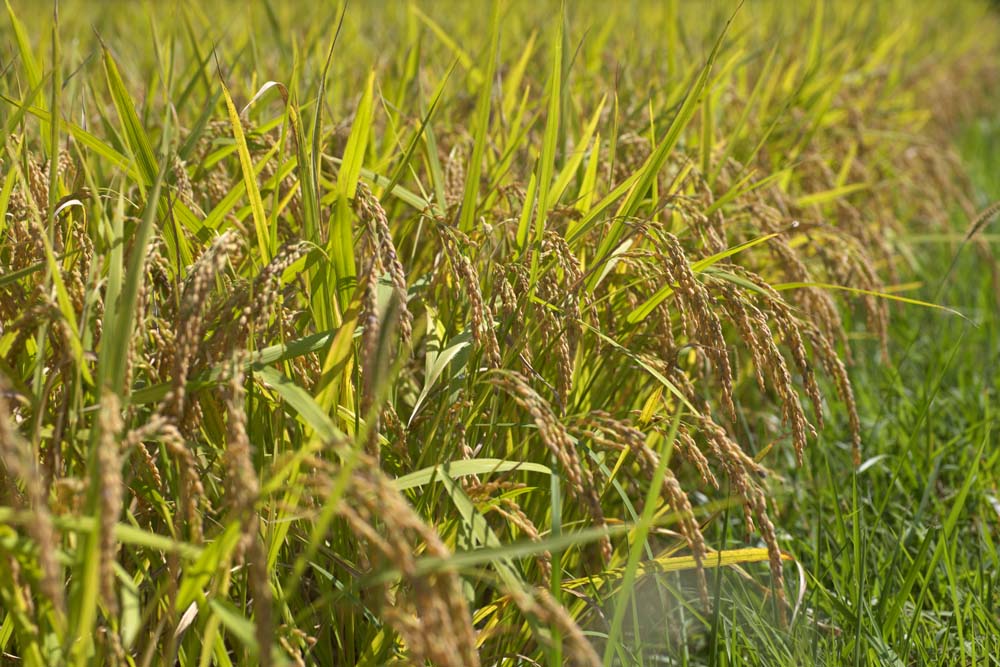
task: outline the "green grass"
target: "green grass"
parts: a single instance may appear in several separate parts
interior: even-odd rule
[[[50,9],[9,0],[0,82],[0,660],[27,665],[372,665],[983,664],[997,655],[997,305],[992,226],[962,245],[969,214],[1000,196],[994,90],[1000,21],[987,3],[679,2],[590,5],[496,1],[476,11],[443,2],[350,4],[186,2],[102,7],[76,0]]]

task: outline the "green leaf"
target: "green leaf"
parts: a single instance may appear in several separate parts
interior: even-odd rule
[[[479,197],[480,181],[490,123],[490,114],[499,39],[499,24],[500,4],[499,0],[493,0],[489,31],[489,38],[484,56],[485,62],[485,75],[479,83],[479,92],[475,114],[471,129],[473,133],[474,143],[467,170],[459,222],[459,229],[464,232],[470,232],[474,225]]]
[[[337,178],[337,195],[346,199],[353,199],[356,191],[373,122],[374,70],[369,74],[362,97],[355,115],[355,119],[344,151],[343,160]]]
[[[428,350],[426,361],[426,367],[424,384],[416,400],[408,423],[412,423],[413,418],[417,415],[424,401],[445,369],[460,352],[471,345],[472,339],[471,333],[463,333],[453,339],[447,348],[438,351]]]
[[[852,193],[862,191],[869,188],[869,184],[865,183],[854,183],[807,195],[801,197],[796,200],[795,204],[800,207],[804,207],[814,205],[819,205],[840,199]]]
[[[534,232],[534,241],[537,246],[542,243],[546,219],[550,206],[554,203],[550,194],[553,188],[552,177],[556,157],[560,118],[562,112],[563,22],[560,14],[557,33],[553,41],[553,51],[548,90],[548,104],[546,122],[538,164],[538,202]],[[535,252],[532,257],[532,277],[537,269],[540,252]]]
[[[213,597],[208,600],[209,606],[214,614],[218,617],[222,624],[228,631],[235,638],[253,654],[258,654],[260,650],[255,633],[255,627],[252,621],[243,616],[238,609],[228,601],[217,597]]]
[[[267,222],[267,218],[257,182],[253,163],[243,131],[241,120],[226,85],[222,82],[222,89],[238,151],[243,180],[249,199],[262,263],[267,264],[273,257],[273,250],[270,245]]]
[[[650,375],[659,382],[692,413],[696,415],[700,413],[688,400],[683,393],[668,379],[644,360],[641,356],[633,352],[588,323],[582,320],[577,320],[581,325],[594,333],[603,340],[636,363],[641,367]]]
[[[57,303],[61,314],[70,329],[69,341],[76,368],[87,383],[93,385],[94,381],[89,369],[89,365],[85,357],[80,335],[80,329],[76,319],[76,314],[64,281],[63,282],[61,268],[57,261],[47,234],[38,235],[43,245],[50,276],[56,291]]]
[[[240,522],[233,521],[226,525],[222,533],[206,546],[196,560],[186,568],[180,582],[174,609],[178,613],[182,613],[194,602],[203,600],[205,591],[215,575],[221,573],[222,569],[229,561],[242,535]]]
[[[106,47],[103,51],[103,61],[108,87],[129,148],[131,152],[141,178],[139,182],[140,188],[144,191],[153,185],[160,170],[149,139],[135,110],[135,105],[122,80],[116,64]],[[158,211],[164,220],[178,218],[186,228],[196,233],[201,230],[201,225],[183,203],[175,201],[170,205],[156,197]],[[191,263],[192,257],[190,249],[184,236],[177,233],[163,235],[173,265],[186,265]],[[170,162],[165,154],[163,158],[166,167]]]
[[[557,204],[576,174],[589,146],[607,99],[606,94],[597,106],[593,115],[582,133],[576,140],[575,150],[572,152],[548,194],[547,206],[549,210]],[[586,178],[580,192],[586,192],[593,189],[593,179],[596,175],[596,164],[594,156],[600,153],[596,146],[592,150],[591,162],[595,162],[594,175],[590,177],[589,190]],[[591,167],[588,163],[588,173]]]
[[[17,18],[10,4],[10,0],[5,0],[11,25],[17,45],[19,57],[24,68],[29,88],[33,90],[43,85],[42,69],[35,58],[31,48],[31,40],[24,26]],[[49,137],[49,120],[42,120],[41,137]],[[40,104],[44,106],[44,100]]]
[[[105,48],[103,52],[103,60],[108,87],[123,130],[125,134],[125,138],[143,178],[142,187],[149,187],[154,181],[158,172],[157,162],[152,147],[135,110],[134,104],[127,90],[114,60],[109,51]]]
[[[452,479],[472,475],[484,475],[512,471],[534,472],[550,475],[553,473],[549,467],[528,461],[508,461],[499,459],[482,458],[478,459],[464,459],[449,463],[447,470]],[[440,481],[438,470],[439,466],[435,465],[408,474],[394,480],[393,484],[397,490],[403,491],[423,486],[433,481]]]
[[[530,229],[531,213],[535,207],[536,193],[538,181],[536,174],[533,170],[530,176],[527,190],[519,219],[519,222],[516,234],[516,241],[518,248],[522,249],[526,246]]]
[[[295,410],[306,424],[325,442],[337,442],[343,440],[346,436],[334,424],[327,414],[306,391],[297,385],[278,371],[270,367],[264,367],[257,371],[257,375],[268,386],[281,396],[284,401]]]
[[[657,466],[649,483],[641,516],[630,536],[628,551],[629,556],[623,575],[622,583],[614,602],[614,612],[611,623],[604,655],[604,667],[610,666],[618,646],[618,639],[633,590],[635,581],[639,568],[639,559],[648,535],[654,524],[655,512],[659,504],[660,492],[667,475],[667,467],[670,459],[669,455],[678,431],[682,414],[681,410],[676,409],[668,437],[663,439]]]

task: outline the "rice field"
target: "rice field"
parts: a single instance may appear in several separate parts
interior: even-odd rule
[[[6,1],[0,38],[0,665],[359,665],[522,666],[995,664],[1000,652],[997,409],[1000,284],[993,219],[1000,212],[999,11],[989,2],[784,3],[777,0],[600,3],[399,1],[332,3]]]

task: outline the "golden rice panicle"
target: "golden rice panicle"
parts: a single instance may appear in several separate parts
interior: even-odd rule
[[[833,380],[838,397],[845,407],[847,411],[852,444],[852,458],[855,466],[859,466],[861,462],[861,452],[862,444],[860,419],[858,413],[852,386],[845,365],[837,354],[831,342],[814,326],[808,326],[806,331],[814,350],[826,372]]]
[[[506,271],[498,271],[496,275],[496,286],[500,304],[500,309],[505,319],[512,322],[519,316],[523,309],[521,301],[517,297],[513,284],[506,274]]]
[[[573,363],[570,345],[570,336],[566,329],[573,323],[567,318],[561,318],[550,308],[544,304],[537,304],[535,308],[536,316],[539,322],[539,331],[541,335],[541,342],[545,349],[555,356],[556,378],[556,389],[555,393],[560,413],[564,413],[567,407],[568,399],[572,386]],[[552,304],[551,280],[543,277],[538,293],[541,298]]]
[[[517,294],[527,294],[528,275],[526,267],[519,263],[510,263],[495,272],[495,296],[494,303],[499,300],[499,310],[502,314],[507,330],[506,343],[517,353],[522,373],[530,376],[536,372],[532,366],[533,356],[528,337],[511,335],[517,328],[518,323],[526,320],[528,310],[534,306],[525,299],[520,299]]]
[[[818,282],[803,259],[807,254],[801,249],[795,249],[790,245],[789,236],[804,227],[800,222],[784,217],[782,213],[763,201],[763,194],[755,190],[748,208],[753,218],[759,222],[762,232],[779,234],[768,241],[766,245],[771,257],[777,261],[777,266],[783,273],[788,282],[813,283]],[[851,362],[850,350],[838,307],[828,290],[812,287],[792,291],[792,299],[816,325],[820,327],[827,336],[838,341],[844,349],[845,358]],[[773,268],[774,262],[764,264],[763,268]]]
[[[245,325],[252,325],[256,330],[261,331],[265,329],[268,319],[274,312],[280,301],[282,290],[282,276],[291,266],[308,253],[309,248],[307,244],[300,242],[283,246],[271,261],[263,268],[255,279],[253,288],[254,298],[248,312],[244,311],[242,315]]]
[[[796,365],[803,382],[803,387],[812,406],[817,428],[822,429],[824,425],[821,394],[817,383],[815,374],[809,361],[807,352],[802,335],[803,326],[793,313],[787,303],[781,301],[779,306],[774,309],[773,316]],[[801,464],[801,456],[799,462]]]
[[[181,522],[182,517],[187,519],[192,541],[199,542],[203,536],[201,506],[208,503],[196,457],[186,444],[184,436],[174,423],[174,419],[157,412],[150,417],[145,424],[131,431],[124,440],[125,449],[135,448],[139,452],[148,472],[159,489],[163,486],[162,477],[153,458],[145,448],[144,442],[154,440],[161,441],[168,455],[177,463],[181,482],[179,487],[178,510],[175,515],[175,524],[180,533],[183,526]]]
[[[972,220],[965,236],[966,241],[972,238],[977,234],[997,216],[1000,212],[1000,201],[996,201],[985,208]]]
[[[435,530],[424,522],[369,457],[365,458],[351,473],[351,482],[337,511],[357,537],[366,543],[374,565],[397,568],[402,580],[392,589],[387,585],[383,590],[383,602],[379,612],[382,618],[403,640],[409,660],[414,664],[424,664],[427,660],[439,667],[476,667],[480,664],[471,614],[463,593],[459,576],[453,570],[447,569],[424,575],[417,571],[417,554],[422,544],[428,556],[446,560],[452,555]]]
[[[520,531],[532,541],[538,542],[541,538],[541,534],[536,525],[520,506],[513,497],[501,497],[493,499],[493,493],[505,493],[513,490],[526,488],[525,484],[517,482],[501,481],[482,482],[477,474],[462,477],[461,484],[470,498],[476,502],[488,502],[488,511],[495,513],[504,518],[509,526]],[[536,558],[542,578],[548,580],[552,572],[551,553],[547,550],[537,554]],[[468,445],[463,443],[462,448],[468,449]]]
[[[151,381],[169,382],[176,349],[176,334],[174,330],[178,297],[174,293],[174,286],[166,260],[162,240],[154,239],[149,246],[145,260],[144,275],[137,297],[135,329],[137,333],[130,342],[130,350],[127,358],[125,386],[131,386],[133,374],[138,371],[146,374]]]
[[[293,288],[283,289],[283,274],[309,251],[308,243],[300,242],[282,246],[268,264],[261,269],[252,281],[235,278],[229,286],[230,293],[227,299],[217,301],[202,317],[205,323],[215,328],[209,339],[201,346],[198,361],[205,363],[214,362],[223,363],[232,350],[246,347],[248,340],[252,338],[259,348],[271,341],[276,329],[280,330],[286,323],[289,311],[282,299]],[[233,311],[238,312],[237,316],[233,318]],[[271,325],[272,316],[276,321]]]
[[[203,519],[199,508],[202,503],[208,503],[201,477],[201,473],[195,455],[187,445],[184,438],[179,430],[171,424],[164,424],[161,431],[160,436],[168,452],[177,462],[181,474],[182,482],[181,487],[182,491],[181,500],[190,529],[191,540],[195,542],[200,542],[203,536]]]
[[[232,512],[241,524],[242,532],[240,550],[248,568],[248,583],[252,597],[256,634],[260,649],[259,660],[261,665],[268,667],[271,663],[270,648],[273,642],[272,592],[267,564],[267,551],[259,532],[259,518],[256,508],[259,492],[259,482],[252,458],[251,447],[247,433],[243,364],[243,355],[235,354],[229,364],[227,388],[225,398],[227,418],[226,431],[226,448],[223,454],[223,464],[226,472],[225,489]]]
[[[442,236],[443,244],[455,280],[465,292],[471,306],[472,333],[475,343],[483,350],[488,368],[496,369],[501,367],[502,362],[494,325],[492,310],[483,297],[478,273],[469,258],[462,253],[454,236],[454,230],[445,230]]]
[[[673,201],[674,206],[682,213],[685,220],[692,228],[698,232],[707,255],[719,253],[725,250],[727,246],[721,210],[714,212],[710,217],[702,213],[714,203],[714,196],[698,169],[694,168],[689,173],[687,180],[693,182],[696,191],[699,196],[696,198],[676,197]]]
[[[549,256],[553,258],[557,266],[563,271],[565,304],[567,315],[574,323],[583,318],[579,302],[583,302],[588,313],[593,313],[593,298],[589,291],[583,289],[585,277],[582,264],[579,259],[573,252],[562,235],[549,229],[546,233],[543,243],[543,257]],[[571,332],[579,334],[578,327]]]
[[[187,170],[186,163],[176,153],[172,155],[171,166],[171,173],[178,198],[186,205],[191,207],[198,208],[195,199],[194,191],[190,177]]]
[[[247,433],[247,417],[245,409],[245,398],[243,362],[244,355],[236,353],[227,364],[226,373],[229,377],[225,380],[226,434],[226,447],[221,458],[225,472],[224,488],[230,510],[242,523],[245,534],[255,533],[256,521],[255,505],[259,494],[259,485],[256,469],[253,463],[251,447]]]
[[[100,591],[102,603],[111,616],[117,615],[118,601],[115,590],[115,576],[113,566],[116,562],[118,545],[115,531],[123,506],[123,484],[121,470],[122,463],[120,453],[123,424],[118,397],[109,391],[102,396],[98,421],[100,435],[97,442],[97,460],[100,489],[99,499],[100,515],[99,540],[100,559],[99,563]]]
[[[599,527],[606,526],[604,514],[591,471],[588,467],[582,465],[574,445],[565,427],[556,417],[550,405],[542,399],[522,375],[513,371],[503,371],[491,374],[489,381],[507,393],[523,409],[527,411],[538,430],[539,435],[543,443],[559,462],[568,481],[571,494],[585,505],[591,517]],[[612,547],[608,536],[603,536],[600,541],[600,549],[603,562],[608,562],[612,554]]]
[[[797,392],[786,362],[776,344],[765,314],[757,306],[749,305],[748,309],[758,329],[757,341],[763,349],[764,363],[778,397],[782,412],[782,422],[791,428],[793,445],[798,462],[801,466],[808,434],[815,435],[815,431],[806,418]],[[773,314],[780,312],[780,298],[769,300],[769,311]],[[815,406],[820,409],[817,392]],[[811,390],[818,392],[813,381]]]
[[[816,250],[833,282],[858,288],[870,293],[860,295],[860,300],[866,316],[866,328],[871,332],[876,334],[880,342],[883,360],[888,360],[888,306],[885,300],[873,294],[883,290],[883,284],[867,253],[857,240],[850,236],[840,233],[830,233],[824,236],[824,242],[815,245]]]
[[[541,262],[554,265],[540,276],[537,293],[540,298],[547,303],[536,304],[535,309],[541,324],[540,328],[547,348],[555,351],[557,372],[556,385],[559,404],[563,411],[567,409],[569,396],[573,383],[574,365],[573,361],[582,333],[581,323],[583,316],[580,306],[581,299],[587,307],[587,313],[593,313],[593,299],[584,288],[584,276],[581,264],[561,235],[551,230],[546,233],[542,246]]]
[[[174,415],[180,425],[184,423],[185,411],[188,406],[186,400],[186,385],[190,369],[201,347],[205,324],[204,311],[216,278],[223,270],[232,255],[238,252],[240,246],[239,235],[232,229],[219,236],[192,267],[183,291],[177,320],[176,347],[173,361],[171,393],[165,401],[168,414]]]
[[[776,291],[761,278],[752,272],[744,271],[743,275],[759,287],[761,292],[771,305],[771,309],[779,318],[779,323],[783,320],[792,339],[793,353],[797,358],[797,363],[808,368],[808,361],[805,357],[803,334],[809,339],[814,354],[819,360],[827,375],[833,379],[837,395],[847,411],[852,442],[852,454],[856,465],[860,465],[861,445],[861,428],[852,386],[844,364],[830,340],[815,323],[795,319],[787,304]],[[818,393],[818,389],[807,386],[807,390]],[[815,405],[817,400],[810,395]],[[801,348],[796,352],[795,347]]]
[[[504,498],[501,502],[503,507],[498,507],[497,511],[507,518],[512,524],[516,526],[532,541],[537,542],[541,540],[541,534],[537,527],[530,518],[512,498]],[[541,577],[544,581],[550,580],[552,573],[552,553],[546,549],[537,555],[536,560],[538,564]]]
[[[393,242],[386,213],[379,200],[371,191],[367,184],[359,181],[356,200],[359,215],[369,227],[374,251],[379,255],[382,265],[389,273],[399,304],[399,323],[401,340],[404,347],[409,344],[412,334],[412,315],[408,308],[408,293],[404,270]]]
[[[64,613],[64,583],[61,568],[56,559],[60,538],[53,523],[47,500],[44,482],[32,447],[14,428],[12,415],[6,397],[11,393],[5,377],[0,374],[0,466],[5,467],[9,476],[7,483],[13,488],[15,478],[20,478],[24,488],[24,500],[34,514],[32,521],[28,522],[26,530],[38,549],[37,559],[41,575],[40,585],[42,594],[58,613]],[[21,494],[9,488],[5,492],[16,501]]]
[[[27,161],[28,169],[28,188],[33,200],[34,207],[43,217],[48,208],[48,164],[43,168],[33,153],[29,152]]]
[[[122,643],[120,634],[106,625],[102,625],[97,629],[96,636],[99,645],[103,647],[105,651],[103,658],[109,662],[105,663],[111,667],[120,667],[130,664],[124,647]]]
[[[681,424],[678,429],[677,439],[674,446],[679,455],[693,465],[698,472],[702,482],[715,488],[719,489],[719,483],[711,468],[710,463],[696,443],[687,425]]]
[[[467,153],[462,144],[457,144],[444,159],[445,185],[444,191],[445,197],[445,205],[448,211],[453,210],[461,203],[465,184],[465,164],[467,160]]]
[[[748,530],[753,531],[757,525],[768,550],[770,571],[782,610],[787,603],[784,587],[783,567],[780,550],[775,531],[767,512],[766,495],[759,481],[766,477],[766,470],[752,458],[734,441],[730,438],[723,428],[704,415],[696,416],[700,430],[704,435],[708,448],[725,471],[737,495],[743,499],[744,517]]]
[[[688,311],[690,315],[688,337],[705,349],[706,354],[713,364],[722,389],[722,405],[729,417],[736,422],[736,412],[733,400],[733,375],[728,354],[728,346],[724,336],[721,323],[713,307],[714,301],[705,287],[692,272],[685,253],[677,237],[665,231],[658,240],[662,253],[663,268],[671,284],[675,286],[675,294],[682,307]]]
[[[165,417],[159,414],[154,414],[140,426],[130,430],[123,440],[122,453],[133,461],[132,455],[134,451],[144,466],[147,473],[157,489],[163,489],[163,479],[153,455],[145,445],[147,441],[155,440],[159,435],[161,430],[168,421]]]
[[[378,257],[372,257],[365,273],[365,285],[362,308],[362,319],[363,327],[361,351],[362,381],[361,404],[361,414],[364,419],[372,418],[376,421],[369,426],[366,444],[366,452],[377,460],[380,454],[377,442],[377,437],[380,426],[378,422],[378,415],[370,415],[375,400],[376,382],[379,373],[378,362],[378,345],[382,332],[382,322],[378,310],[377,293],[380,271],[377,267]]]
[[[753,492],[751,503],[755,514],[758,519],[760,533],[767,547],[769,559],[769,566],[773,581],[773,588],[776,593],[780,624],[784,627],[787,623],[787,612],[788,602],[784,587],[782,554],[780,550],[774,526],[767,512],[767,495],[759,488]]]
[[[536,588],[531,590],[513,589],[506,591],[522,614],[534,617],[541,628],[547,626],[557,628],[564,642],[565,664],[577,667],[599,667],[602,662],[592,644],[588,640],[580,627],[569,614],[564,606],[558,603],[546,589]]]
[[[726,297],[724,302],[729,315],[745,344],[749,348],[752,359],[752,365],[758,387],[762,393],[767,391],[766,383],[764,379],[764,372],[768,365],[767,349],[761,340],[761,336],[769,336],[770,332],[757,332],[757,322],[750,316],[749,309],[752,305],[747,303],[738,289],[730,283],[725,281],[719,281],[720,292]]]

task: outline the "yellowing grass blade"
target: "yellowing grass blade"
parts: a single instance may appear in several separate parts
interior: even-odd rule
[[[547,208],[551,208],[556,205],[575,175],[586,153],[607,100],[606,94],[597,106],[588,124],[576,142],[576,148],[570,156],[549,192],[547,200]],[[599,153],[595,147],[594,153]]]
[[[514,471],[534,472],[551,476],[552,472],[549,467],[528,461],[512,461],[497,459],[480,458],[482,459],[467,459],[451,462],[448,466],[448,473],[452,479],[472,475],[483,475]],[[423,486],[435,480],[439,480],[438,473],[438,466],[431,466],[398,478],[392,483],[398,491],[402,491]]]
[[[804,288],[812,288],[844,291],[860,295],[872,296],[918,306],[942,311],[969,320],[966,316],[960,312],[949,307],[882,291],[876,291],[835,284],[811,282],[792,282],[772,285],[773,289],[780,291]]]
[[[253,163],[245,137],[240,118],[227,87],[221,82],[230,121],[237,147],[244,182],[250,202],[251,209],[258,245],[261,255],[261,261],[265,264],[273,258],[273,252],[270,246],[267,224],[267,218],[257,182]]]
[[[769,556],[767,548],[746,548],[719,551],[707,553],[701,566],[707,569],[713,569],[751,563],[768,562]],[[678,556],[676,557],[659,557],[643,563],[639,564],[637,575],[641,576],[652,573],[676,572],[695,569],[698,565],[693,556]],[[614,568],[594,576],[569,580],[564,583],[564,589],[571,590],[591,585],[597,582],[604,583],[621,579],[624,574],[625,568]],[[789,561],[793,560],[792,556],[782,553],[782,560]]]
[[[828,190],[803,196],[796,200],[796,205],[802,207],[827,203],[844,197],[852,193],[864,190],[870,186],[866,183],[856,183],[845,185]]]

